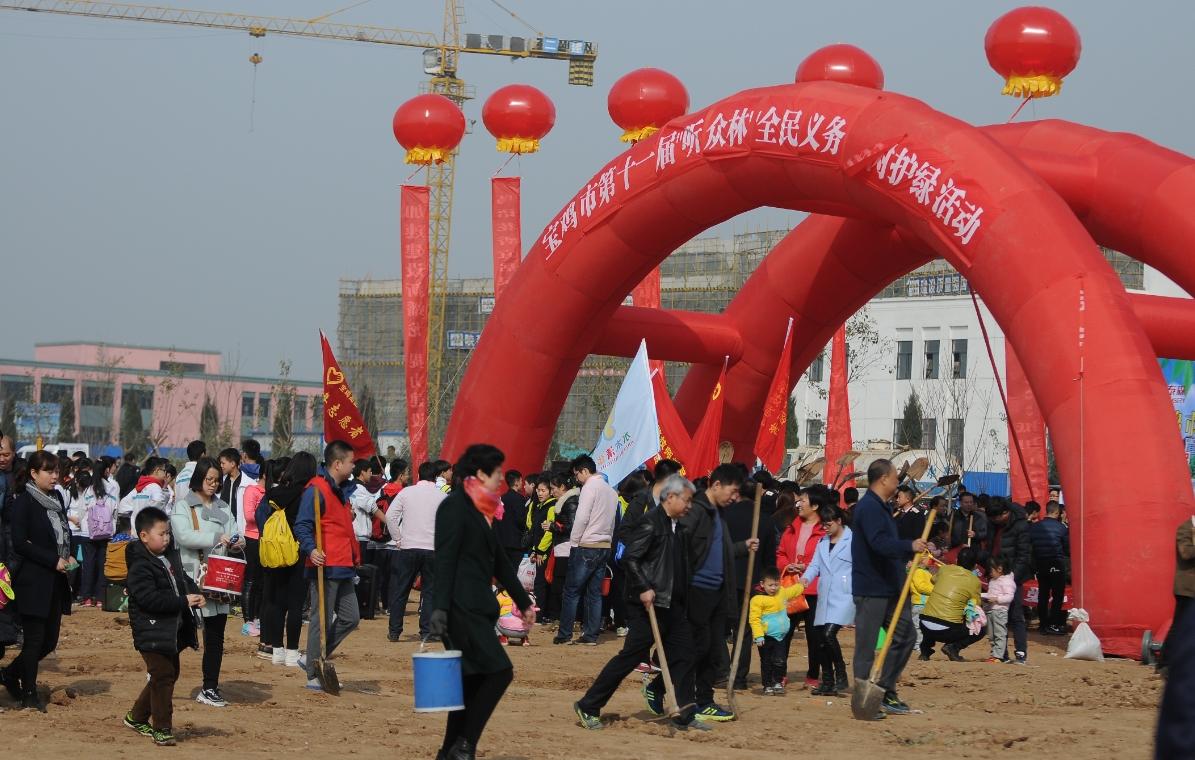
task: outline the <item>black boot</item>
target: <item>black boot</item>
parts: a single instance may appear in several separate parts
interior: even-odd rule
[[[47,706],[40,698],[36,691],[23,696],[22,703],[23,708],[36,710],[42,713],[47,713]]]
[[[835,696],[834,679],[831,667],[827,664],[822,668],[818,685],[811,690],[810,694],[816,696]]]
[[[850,693],[850,685],[844,661],[833,664],[834,676],[834,691],[840,696]]]
[[[476,748],[472,743],[462,738],[457,740],[449,751],[446,756],[446,760],[476,760]]]

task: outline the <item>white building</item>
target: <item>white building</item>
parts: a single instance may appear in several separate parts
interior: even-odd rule
[[[934,262],[895,282],[857,314],[848,327],[848,388],[854,446],[860,449],[880,441],[930,450],[932,465],[940,472],[957,461],[967,473],[991,473],[984,487],[997,494],[1001,481],[1006,489],[1009,457],[1006,417],[966,280],[942,261]],[[829,346],[798,382],[794,392],[794,413],[790,424],[797,424],[802,447],[823,445],[829,380]],[[1104,252],[1130,291],[1184,297],[1185,293],[1163,275],[1117,252]],[[1005,336],[980,298],[980,310],[988,332],[997,372],[1005,379]],[[915,393],[922,415],[921,441],[907,440],[901,431],[905,405]]]

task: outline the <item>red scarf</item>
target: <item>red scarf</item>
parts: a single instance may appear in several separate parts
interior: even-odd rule
[[[151,483],[162,487],[164,483],[163,479],[147,476],[141,476],[136,484],[135,491],[139,493]]]
[[[499,494],[486,488],[477,477],[471,476],[465,479],[463,484],[466,493],[476,507],[491,524],[495,518],[502,519],[504,510]]]

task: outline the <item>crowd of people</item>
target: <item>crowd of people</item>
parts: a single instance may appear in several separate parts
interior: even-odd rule
[[[964,649],[987,637],[987,662],[1028,662],[1025,581],[1037,580],[1036,616],[1043,634],[1061,634],[1070,554],[1065,510],[1054,491],[1044,507],[964,492],[917,495],[889,460],[875,460],[867,471],[867,490],[800,484],[726,463],[696,481],[684,477],[682,464],[665,458],[611,486],[587,455],[538,474],[504,469],[500,450],[473,445],[458,462],[427,461],[414,468],[397,456],[356,459],[347,443],[330,442],[321,461],[307,452],[268,460],[253,439],[210,456],[204,441],[191,442],[181,469],[154,455],[135,463],[38,451],[25,460],[14,458],[12,440],[0,435],[0,558],[12,571],[15,600],[0,610],[0,646],[18,644],[21,652],[0,670],[0,683],[26,708],[46,711],[37,687],[38,663],[57,646],[62,618],[76,606],[125,609],[149,680],[123,722],[161,745],[173,744],[171,698],[181,672],[179,653],[202,642],[198,702],[218,709],[229,705],[219,686],[228,618],[240,615],[242,635],[258,638],[257,654],[277,667],[301,667],[313,692],[325,689],[317,662],[335,652],[366,615],[389,612],[388,641],[401,642],[411,590],[418,589],[418,632],[405,640],[439,640],[463,652],[465,710],[450,716],[439,758],[472,758],[485,725],[514,675],[496,624],[501,592],[521,624],[552,634],[551,645],[597,646],[622,640],[620,648],[573,707],[582,727],[602,728],[601,711],[626,676],[640,670],[646,707],[681,730],[705,730],[737,716],[714,697],[720,688],[748,689],[752,649],[758,656],[761,695],[777,698],[796,686],[816,695],[843,695],[852,688],[839,632],[854,626],[853,677],[868,680],[881,635],[893,638],[877,684],[886,692],[877,718],[914,712],[895,690],[911,654],[962,660]],[[217,554],[244,558],[246,574],[240,594],[205,587],[205,563]],[[912,571],[912,595],[891,632],[887,627],[907,573]],[[791,684],[793,641],[803,641],[807,666]],[[322,568],[326,614],[319,616],[317,568]],[[763,519],[751,534],[756,489]],[[733,674],[730,653],[738,640],[744,649]],[[1180,606],[1191,596],[1189,585],[1175,585]],[[747,604],[749,622],[739,631],[739,611]],[[665,681],[659,659],[670,665],[671,682]],[[666,710],[669,695],[680,710]]]

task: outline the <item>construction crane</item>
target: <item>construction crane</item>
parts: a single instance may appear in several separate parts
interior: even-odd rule
[[[463,11],[460,0],[445,0],[442,34],[386,27],[339,23],[326,20],[339,10],[311,20],[122,3],[92,2],[85,0],[0,0],[0,9],[92,18],[148,22],[194,27],[243,31],[258,39],[273,34],[421,48],[423,52],[423,71],[430,77],[419,90],[442,94],[460,106],[473,97],[473,89],[458,77],[459,54],[495,55],[514,59],[532,58],[568,61],[568,84],[592,87],[597,45],[588,41],[545,36],[537,30],[531,38],[466,33],[462,44]],[[434,434],[442,427],[440,409],[445,335],[444,328],[454,177],[453,159],[427,168],[431,207],[429,307],[428,383],[430,387],[428,418]]]

